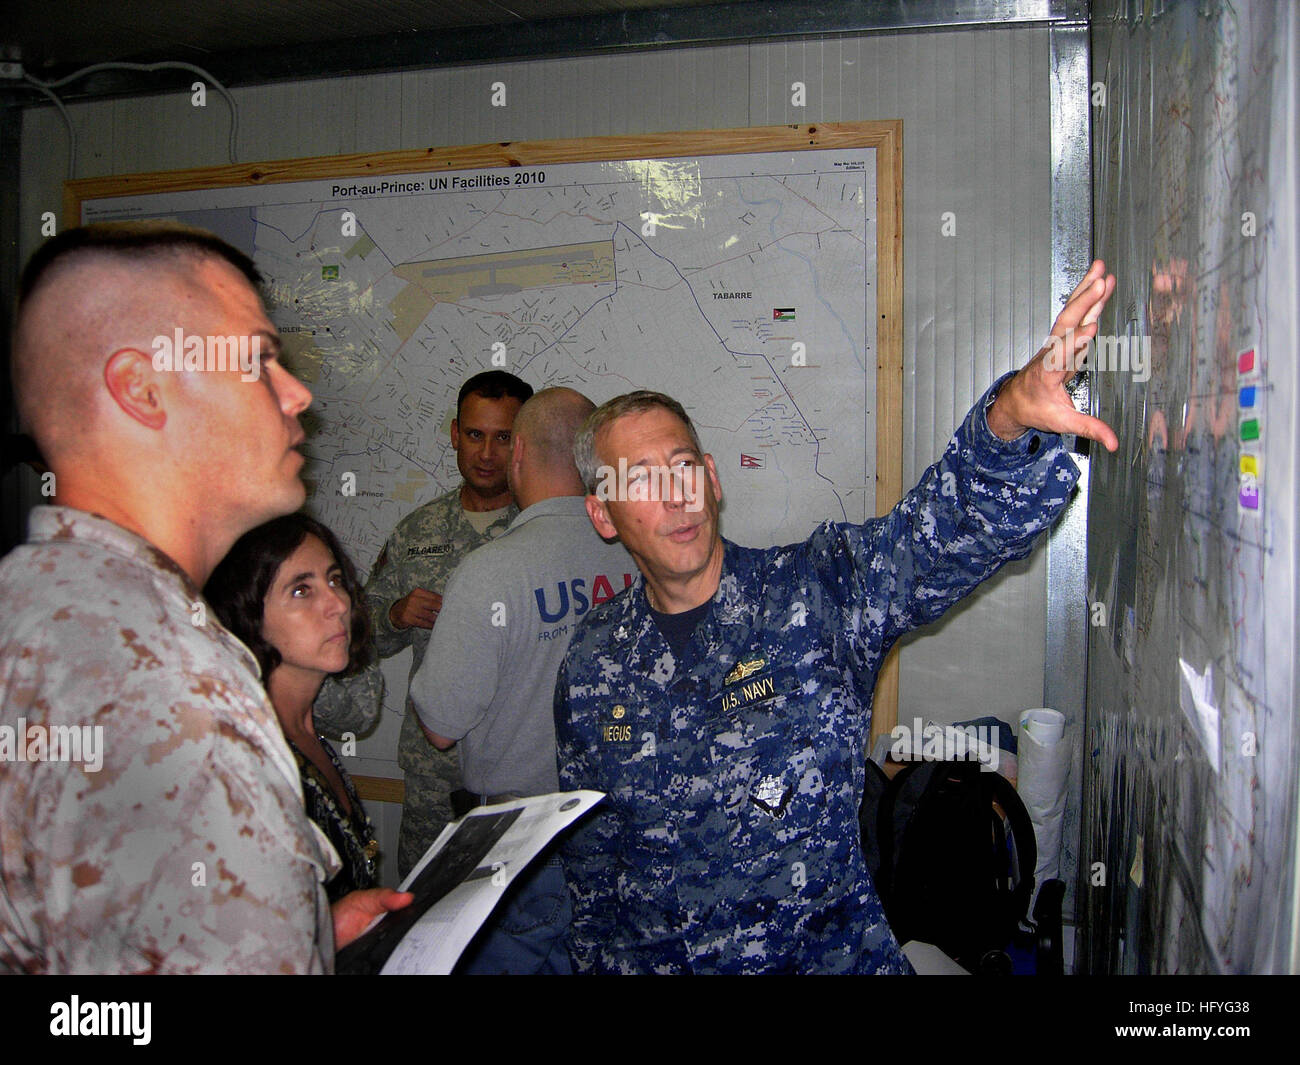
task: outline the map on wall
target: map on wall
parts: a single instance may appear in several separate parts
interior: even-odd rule
[[[821,519],[863,521],[901,494],[894,421],[878,408],[901,397],[901,149],[898,124],[881,121],[498,145],[293,161],[78,181],[69,184],[70,208],[83,222],[169,217],[213,231],[251,255],[264,277],[268,311],[283,338],[286,364],[314,393],[305,416],[307,508],[336,532],[364,577],[399,519],[460,483],[449,433],[460,385],[479,371],[505,368],[535,387],[571,386],[598,403],[640,387],[665,392],[682,402],[716,461],[723,491],[722,532],[741,544],[766,545],[803,539]],[[385,713],[376,732],[360,743],[349,769],[392,779],[409,659],[405,652],[385,662]],[[876,689],[876,713],[888,717],[897,700],[897,674]]]
[[[742,543],[762,545],[802,538],[821,519],[861,521],[874,513],[875,225],[874,148],[397,174],[91,200],[83,208],[84,221],[167,216],[212,230],[250,254],[268,281],[270,315],[284,338],[287,363],[313,390],[306,469],[310,508],[339,535],[365,573],[396,523],[412,509],[460,483],[448,434],[459,386],[479,370],[505,368],[537,387],[570,385],[598,403],[638,387],[666,392],[684,404],[718,466],[724,494],[723,532]]]
[[[1295,545],[1296,449],[1296,159],[1279,132],[1295,128],[1294,67],[1289,68],[1284,43],[1294,39],[1296,11],[1289,6],[1247,8],[1220,1],[1173,6],[1142,27],[1094,11],[1097,67],[1111,93],[1098,115],[1097,248],[1120,276],[1115,330],[1148,344],[1149,380],[1098,373],[1101,410],[1126,443],[1118,456],[1094,464],[1089,556],[1091,601],[1104,607],[1111,624],[1093,628],[1089,660],[1090,746],[1099,801],[1085,804],[1092,857],[1118,873],[1094,897],[1092,971],[1169,972],[1257,972],[1287,969],[1295,935],[1289,910],[1296,895]]]

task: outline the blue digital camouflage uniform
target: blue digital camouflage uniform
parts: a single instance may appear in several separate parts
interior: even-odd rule
[[[561,785],[604,790],[609,796],[568,843],[563,856],[575,906],[570,945],[575,969],[600,972],[910,972],[863,863],[858,822],[873,686],[885,653],[903,633],[936,619],[1006,561],[1023,557],[1068,501],[1079,472],[1055,435],[1032,432],[1006,444],[989,432],[984,412],[1001,380],[972,409],[941,458],[887,516],[860,524],[823,522],[803,544],[752,550],[726,541],[720,586],[689,650],[693,661],[680,668],[650,612],[642,579],[611,601],[591,610],[577,630],[557,679],[555,700]]]

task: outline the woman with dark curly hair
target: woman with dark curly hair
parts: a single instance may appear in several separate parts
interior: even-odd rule
[[[354,890],[377,886],[375,858],[378,849],[373,827],[337,754],[316,728],[312,710],[327,676],[379,673],[372,663],[369,617],[353,565],[330,529],[311,517],[297,512],[268,522],[242,535],[211,575],[204,592],[223,624],[251,650],[261,666],[263,682],[300,770],[307,814],[325,833],[343,860],[343,868],[326,886],[331,902]]]

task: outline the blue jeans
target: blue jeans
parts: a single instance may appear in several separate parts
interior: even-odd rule
[[[571,899],[560,861],[552,850],[541,855],[513,881],[484,925],[458,961],[455,972],[471,975],[494,974],[571,974],[572,970],[564,940],[572,915]]]

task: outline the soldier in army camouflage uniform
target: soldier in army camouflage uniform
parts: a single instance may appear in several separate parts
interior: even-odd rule
[[[903,632],[932,621],[1008,560],[1025,556],[1068,500],[1079,473],[1055,434],[1069,431],[1118,447],[1108,426],[1075,411],[1064,388],[1114,284],[1096,262],[1056,321],[1060,354],[1048,365],[1046,347],[1020,373],[1000,378],[970,412],[945,452],[890,514],[861,525],[825,522],[803,543],[765,550],[742,548],[721,538],[716,527],[720,494],[715,468],[680,405],[656,393],[634,393],[607,403],[588,420],[574,450],[590,493],[622,458],[629,462],[627,497],[588,495],[587,512],[602,537],[618,536],[636,560],[642,577],[625,592],[588,612],[571,643],[554,693],[561,786],[604,790],[609,796],[565,848],[566,872],[575,903],[570,946],[575,969],[604,972],[910,972],[863,863],[858,823],[873,687],[883,656]],[[633,494],[637,466],[707,473],[696,489],[666,500]]]
[[[28,542],[0,561],[0,969],[34,972],[329,972],[338,947],[356,937],[375,915],[411,901],[387,889],[355,892],[329,907],[322,882],[338,868],[337,853],[306,816],[297,769],[258,677],[256,660],[207,610],[198,588],[240,533],[303,502],[300,414],[312,397],[277,361],[278,338],[256,291],[258,275],[249,259],[205,232],[168,224],[129,224],[68,230],[41,247],[23,273],[12,367],[19,414],[54,476],[56,505],[33,510]],[[244,380],[239,370],[158,368],[150,340],[179,330],[191,337],[258,337],[263,349],[259,379]],[[5,739],[81,736],[82,758],[31,757],[16,760]],[[85,761],[86,731],[103,730],[100,765]]]
[[[448,578],[465,554],[504,533],[518,512],[507,486],[511,426],[521,404],[533,394],[530,385],[504,371],[491,371],[471,377],[461,388],[451,438],[463,484],[414,511],[399,523],[374,565],[365,592],[373,616],[376,649],[385,658],[412,646],[411,678],[422,663]],[[398,847],[398,871],[404,878],[453,817],[449,796],[462,785],[456,748],[440,752],[426,739],[409,696],[397,747],[405,791]]]

